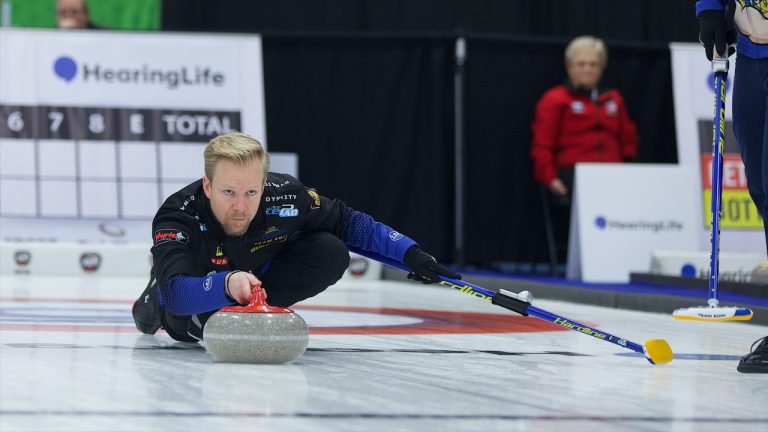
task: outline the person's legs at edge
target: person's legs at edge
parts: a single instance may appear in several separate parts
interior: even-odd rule
[[[744,163],[749,192],[763,220],[768,212],[768,149],[768,60],[755,59],[742,55],[737,56],[733,96],[733,111],[734,131],[740,146],[742,159]],[[755,341],[749,353],[740,359],[737,370],[744,373],[768,373],[768,337]],[[768,250],[768,224],[764,224],[764,233],[766,241],[766,250]]]
[[[768,153],[764,151],[767,136],[766,131],[768,111],[768,85],[766,73],[768,68],[759,60],[742,55],[738,55],[736,65],[736,70],[733,88],[733,129],[740,148],[741,155],[745,168],[745,172],[749,193],[762,218],[768,208],[768,203],[765,192],[768,186]],[[768,226],[765,231],[766,243],[766,250],[768,250]]]

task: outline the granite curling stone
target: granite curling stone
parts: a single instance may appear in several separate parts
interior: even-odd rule
[[[247,306],[238,306],[224,307],[209,318],[204,328],[203,340],[209,353],[219,362],[275,364],[290,362],[305,353],[309,337],[307,325],[301,317],[290,309],[269,306],[266,302],[266,292],[260,287],[253,287],[252,300]]]

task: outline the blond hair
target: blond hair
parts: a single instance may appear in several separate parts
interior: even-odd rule
[[[608,55],[606,47],[602,39],[591,36],[581,36],[572,40],[565,49],[565,62],[568,66],[577,53],[584,51],[594,52],[598,54],[602,68],[606,67],[608,59]]]
[[[269,170],[269,156],[259,141],[249,135],[237,132],[221,135],[210,140],[204,151],[205,174],[208,179],[212,180],[215,168],[219,161],[223,159],[229,160],[239,164],[246,164],[257,159],[261,161],[263,167],[265,179]]]

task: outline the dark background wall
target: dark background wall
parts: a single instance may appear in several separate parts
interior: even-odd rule
[[[198,0],[165,0],[163,4],[163,30],[257,32],[263,35],[268,144],[271,151],[291,151],[300,154],[300,179],[329,197],[336,197],[415,238],[422,246],[444,261],[454,261],[454,102],[455,40],[460,31],[467,39],[468,56],[464,72],[465,204],[466,260],[470,264],[490,269],[500,262],[546,262],[539,192],[531,176],[529,152],[533,107],[543,91],[564,81],[563,49],[572,37],[586,33],[604,37],[609,48],[609,64],[602,83],[621,90],[641,137],[639,162],[673,163],[677,161],[668,41],[696,41],[698,24],[693,14],[694,1],[647,0],[640,2],[589,0],[554,1],[360,0],[211,1]]]
[[[640,1],[614,0],[333,0],[163,0],[162,25],[165,30],[226,31],[235,32],[298,31],[405,32],[452,31],[462,26],[467,31],[514,35],[571,37],[582,34],[596,34],[604,38],[648,42],[695,41],[698,29],[693,13],[695,0],[644,0]]]

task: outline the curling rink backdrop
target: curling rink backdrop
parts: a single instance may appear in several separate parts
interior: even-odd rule
[[[480,299],[444,287],[378,280],[381,268],[356,258],[344,279],[319,296],[295,306],[311,328],[306,354],[286,366],[216,363],[201,344],[176,343],[163,332],[151,337],[135,331],[129,307],[147,282],[149,221],[164,196],[202,174],[201,150],[210,135],[236,127],[265,139],[259,37],[124,34],[100,31],[98,41],[82,33],[0,30],[0,236],[4,241],[0,250],[0,431],[57,430],[263,430],[267,431],[420,430],[765,431],[768,424],[768,387],[765,377],[736,373],[735,366],[751,342],[767,333],[766,326],[674,321],[670,314],[655,314],[536,299],[533,304],[634,342],[661,337],[670,343],[676,359],[665,365],[651,365],[642,355],[567,328],[516,315]]]

